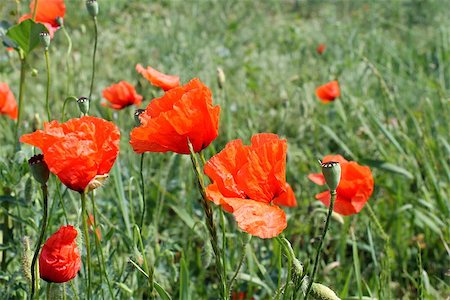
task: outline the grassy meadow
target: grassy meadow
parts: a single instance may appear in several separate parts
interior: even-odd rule
[[[117,299],[149,299],[147,280],[140,270],[144,255],[154,268],[154,281],[173,299],[218,299],[217,274],[195,177],[189,156],[172,153],[146,153],[144,157],[146,208],[141,246],[134,224],[139,224],[142,209],[139,168],[141,156],[133,152],[128,136],[135,123],[133,115],[135,107],[114,111],[101,105],[103,88],[121,80],[130,81],[144,98],[141,108],[164,93],[135,72],[135,64],[149,65],[167,74],[179,74],[182,84],[197,76],[212,90],[214,103],[221,106],[219,137],[204,151],[207,159],[222,149],[228,141],[239,138],[247,145],[254,133],[272,132],[288,140],[287,179],[295,192],[298,206],[285,209],[289,223],[283,234],[289,241],[306,274],[311,271],[327,208],[313,197],[324,189],[308,181],[307,174],[321,172],[317,160],[328,154],[338,154],[371,168],[375,183],[374,193],[361,212],[348,217],[333,215],[315,281],[328,286],[342,299],[447,299],[450,295],[450,17],[450,1],[327,1],[173,0],[157,1],[99,0],[98,47],[93,97],[90,115],[112,120],[121,130],[120,154],[105,185],[94,192],[102,238],[102,247],[113,292]],[[27,299],[29,285],[22,271],[23,237],[28,236],[34,249],[42,216],[42,197],[38,183],[32,178],[26,160],[37,150],[23,143],[18,151],[14,150],[14,121],[0,115],[0,252],[0,299]],[[93,23],[82,0],[66,0],[67,10],[64,23],[73,45],[68,54],[68,40],[61,30],[56,33],[49,50],[51,71],[51,111],[54,119],[60,120],[64,99],[88,95],[91,77],[93,42]],[[281,290],[291,272],[278,240],[253,237],[246,248],[243,265],[232,290],[245,292],[248,299],[282,299]],[[46,120],[45,97],[47,78],[43,48],[37,48],[27,59],[22,121],[19,127],[20,134],[32,132]],[[65,223],[81,227],[79,195],[63,186],[53,174],[49,181],[50,217],[45,239]],[[226,243],[227,276],[231,278],[239,263],[245,236],[238,228],[232,215],[225,213],[222,221],[219,207],[213,205],[220,244]],[[16,53],[2,48],[0,52],[0,82],[7,82],[18,100],[21,61]],[[93,299],[111,299],[106,282],[101,276],[99,250],[91,240],[93,272]],[[28,1],[5,0],[0,3],[1,19],[14,23],[28,8]],[[334,79],[339,81],[342,96],[328,104],[321,103],[315,95],[316,87]],[[68,299],[85,299],[85,274],[83,266],[79,276],[65,286]],[[66,119],[80,117],[76,103],[69,102],[66,107]],[[221,90],[217,83],[217,67],[223,68],[227,80]],[[326,51],[320,56],[315,49],[322,43],[326,45]],[[40,297],[45,298],[45,282],[41,280]]]

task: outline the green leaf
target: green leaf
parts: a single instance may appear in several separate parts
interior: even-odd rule
[[[45,26],[39,23],[35,23],[33,20],[29,19],[9,28],[6,34],[11,40],[17,44],[19,48],[23,51],[24,55],[26,56],[40,43],[39,34],[42,32],[48,32]]]
[[[384,161],[378,160],[367,160],[363,159],[362,162],[363,163],[371,167],[377,168],[386,171],[397,174],[402,175],[407,178],[411,180],[414,179],[414,175],[405,169],[401,167]]]
[[[170,296],[164,288],[156,282],[154,282],[154,286],[160,297],[164,300],[171,300],[171,298]]]
[[[180,262],[180,290],[179,299],[182,300],[190,300],[189,287],[189,281],[190,283],[189,275],[189,271],[185,260],[184,255],[183,255]]]

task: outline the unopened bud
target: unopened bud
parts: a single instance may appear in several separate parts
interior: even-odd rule
[[[109,176],[108,174],[105,174],[101,175],[96,175],[88,184],[85,190],[85,193],[88,193],[99,187],[103,186],[104,182],[105,183]]]
[[[39,35],[41,45],[46,49],[48,49],[50,44],[50,34],[47,32],[41,32]]]
[[[319,161],[321,165],[322,169],[322,173],[328,186],[331,191],[336,191],[337,188],[339,184],[341,175],[341,168],[339,162],[329,162],[323,163]]]
[[[140,126],[141,124],[141,122],[139,116],[146,110],[144,109],[137,109],[134,114],[134,117],[136,126]]]
[[[32,78],[33,77],[37,77],[38,74],[38,70],[34,68],[32,68],[31,73]]]
[[[89,111],[90,104],[90,100],[86,97],[81,97],[77,99],[77,101],[79,108],[83,115],[86,115]]]
[[[49,178],[49,174],[50,174],[48,167],[45,161],[44,160],[44,155],[42,154],[37,154],[39,155],[35,155],[28,160],[29,165],[33,176],[41,185],[45,185]]]
[[[311,291],[311,295],[314,299],[321,300],[341,300],[335,293],[335,292],[326,286],[318,283],[313,283],[312,286]]]
[[[24,236],[22,239],[22,245],[23,249],[22,258],[22,270],[26,279],[27,279],[30,283],[32,279],[31,272],[31,265],[32,257],[33,253],[32,253],[30,244],[30,240],[28,236]]]
[[[98,2],[95,0],[87,0],[86,3],[86,7],[88,11],[88,12],[92,17],[96,17],[98,15],[99,9]]]
[[[35,113],[35,114],[32,121],[32,127],[33,131],[35,131],[41,128],[42,124],[40,117],[38,113]]]
[[[226,79],[225,74],[222,68],[220,67],[218,67],[217,70],[217,79],[220,90],[221,88],[222,90],[225,83]]]
[[[64,19],[62,17],[58,16],[55,20],[56,22],[59,26],[63,26],[64,24]]]

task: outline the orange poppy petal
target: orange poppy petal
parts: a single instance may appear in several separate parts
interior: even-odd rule
[[[216,183],[215,183],[208,185],[205,190],[207,198],[211,201],[213,201],[216,205],[220,205],[227,212],[231,213],[233,212],[233,208],[226,203],[223,199],[225,198],[220,191]]]
[[[180,84],[179,77],[177,76],[164,74],[154,69],[149,66],[145,69],[141,64],[137,64],[136,67],[136,71],[138,72],[145,78],[153,85],[161,88],[165,91],[178,87]]]
[[[0,83],[0,114],[4,114],[9,116],[11,119],[15,120],[17,119],[18,111],[17,103],[13,94],[9,87],[6,83]]]
[[[322,185],[326,184],[325,178],[324,178],[323,174],[319,173],[312,173],[307,176],[308,180],[309,179],[313,182],[318,185]]]
[[[295,207],[297,204],[296,200],[295,195],[291,187],[287,182],[286,185],[286,191],[281,193],[277,198],[273,199],[272,203],[276,205],[280,205],[290,207]]]
[[[261,202],[248,199],[224,198],[223,201],[233,208],[233,214],[237,222],[240,229],[252,235],[262,238],[272,238],[278,236],[287,226],[286,216],[283,210],[278,207],[278,206],[266,204]]]
[[[319,99],[325,102],[333,101],[336,98],[340,96],[340,90],[339,86],[338,81],[332,81],[318,87],[316,90],[316,94]]]
[[[49,23],[53,27],[58,27],[59,25],[56,20],[58,16],[59,17],[64,18],[65,13],[66,9],[65,5],[64,0],[43,0],[38,1],[38,6],[36,12],[36,19],[35,17],[36,22],[40,22]],[[34,12],[35,0],[30,2],[30,13]]]
[[[322,161],[323,163],[332,162],[339,162],[341,165],[348,162],[345,158],[340,155],[327,155],[326,157],[325,155]]]

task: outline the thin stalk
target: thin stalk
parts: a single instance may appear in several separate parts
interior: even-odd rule
[[[225,219],[224,214],[222,207],[221,207],[219,211],[220,211],[220,220],[222,235],[222,260],[223,274],[223,278],[226,279],[227,277],[227,273],[226,254],[226,250],[225,252],[227,242],[226,237]],[[227,292],[228,292],[228,298],[230,298],[231,288],[230,283],[231,285],[233,281],[232,279],[228,285],[229,288]],[[201,158],[204,159],[203,155],[201,155]]]
[[[36,264],[39,253],[41,246],[45,233],[47,225],[48,213],[48,189],[46,184],[43,184],[41,187],[43,195],[43,217],[41,223],[41,228],[38,240],[35,249],[32,260],[31,267],[31,278],[32,276],[30,299],[33,299],[35,292],[38,294],[39,288],[39,283],[36,278],[37,274],[37,269]]]
[[[307,289],[305,295],[305,300],[307,299],[311,289],[314,282],[314,280],[317,270],[321,253],[324,241],[329,227],[331,216],[333,211],[334,205],[336,198],[336,194],[337,196],[336,190],[332,190],[331,192],[330,190],[331,197],[330,204],[326,220],[325,226],[323,230],[321,238],[318,246],[314,264],[313,271],[310,277]]]
[[[87,283],[87,299],[91,299],[91,266],[90,247],[89,236],[87,220],[86,201],[86,195],[83,191],[83,193],[80,193],[81,197],[82,207],[82,220],[85,239],[86,249],[86,261],[87,277],[86,275]]]
[[[33,13],[32,16],[32,20],[35,21],[36,17],[37,11],[39,0],[35,0],[34,5]]]
[[[46,295],[46,300],[51,300],[51,289],[52,287],[51,282],[47,282]]]
[[[76,102],[78,100],[77,98],[73,96],[70,96],[66,98],[63,104],[62,111],[61,119],[63,123],[65,120],[65,108],[68,102],[72,100]]]
[[[50,123],[51,119],[51,115],[49,103],[50,84],[51,81],[49,80],[51,79],[50,72],[50,65],[49,52],[47,47],[44,52],[45,56],[46,64],[47,77],[46,96],[46,107],[48,120]]]
[[[97,250],[100,254],[102,270],[103,270],[104,277],[106,278],[108,289],[111,299],[115,299],[115,297],[113,293],[111,284],[109,279],[108,274],[106,271],[106,267],[103,250],[100,239],[99,238],[96,231],[97,229],[97,211],[94,196],[94,192],[92,192],[91,199],[93,210],[93,229]]]
[[[199,162],[195,153],[192,144],[188,139],[188,144],[190,152],[190,155],[195,175],[196,175],[199,189],[202,197],[201,203],[206,216],[206,223],[210,236],[210,240],[215,256],[216,271],[221,285],[220,291],[220,295],[222,299],[227,299],[227,289],[226,280],[223,276],[222,269],[221,256],[221,252],[218,245],[218,240],[216,228],[213,218],[213,212],[206,196],[205,186]]]
[[[154,288],[153,281],[153,276],[154,272],[153,267],[149,267],[145,253],[145,249],[143,245],[141,234],[139,227],[135,224],[133,226],[135,231],[137,234],[139,246],[142,253],[144,268],[145,273],[148,274],[147,279],[148,285],[150,290],[149,293],[150,298],[153,299],[153,292]]]
[[[66,300],[66,283],[62,283],[62,288],[61,292],[62,294],[61,293],[62,300]]]
[[[146,208],[145,191],[144,179],[143,172],[144,157],[145,153],[143,153],[141,154],[140,163],[140,178],[141,184],[140,182],[141,187],[142,201],[142,210],[140,222],[140,230],[142,231],[144,220]]]
[[[231,279],[228,284],[228,299],[231,299],[233,286],[234,282],[240,271],[243,265],[246,255],[246,247],[251,239],[251,235],[247,235],[242,245],[241,250],[241,255],[239,263],[237,268]]]
[[[89,97],[89,101],[93,100],[91,99],[92,95],[94,82],[95,74],[95,64],[97,47],[98,33],[97,19],[94,15],[93,19],[94,23],[94,45],[92,63],[92,73],[90,87]]]
[[[15,128],[15,138],[14,145],[15,145],[14,149],[17,150],[19,146],[19,127],[21,119],[22,113],[22,106],[24,93],[25,77],[26,61],[25,56],[24,58],[22,53],[21,58],[20,81],[19,90],[18,116]]]
[[[69,86],[71,81],[72,71],[70,67],[70,59],[72,47],[72,41],[64,25],[60,27],[62,27],[62,30],[68,42],[68,48],[66,54],[66,59],[67,79],[65,95],[69,94]]]

